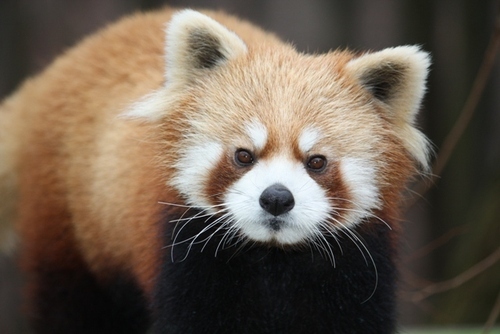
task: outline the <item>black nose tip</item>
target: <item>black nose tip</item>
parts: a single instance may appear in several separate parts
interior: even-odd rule
[[[265,189],[262,193],[259,199],[260,206],[265,210],[274,216],[278,216],[285,213],[291,211],[295,204],[293,194],[284,186],[280,184],[274,184]]]

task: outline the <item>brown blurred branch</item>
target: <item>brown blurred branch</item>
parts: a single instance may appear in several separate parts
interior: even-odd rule
[[[490,314],[483,330],[483,334],[487,334],[492,328],[495,324],[498,317],[500,313],[500,292],[498,293],[496,301]]]
[[[436,181],[446,166],[456,146],[470,122],[486,86],[490,74],[491,74],[495,60],[500,44],[500,7],[498,8],[492,35],[491,37],[480,67],[474,81],[470,92],[459,117],[445,139],[432,167],[431,180],[423,180],[417,184],[413,193],[412,199],[408,201],[407,208],[411,207],[417,200],[423,196]]]
[[[428,243],[422,247],[417,250],[413,252],[405,258],[405,262],[410,262],[421,258],[429,254],[436,249],[444,245],[453,238],[462,234],[466,232],[466,228],[462,226],[463,227],[456,227],[449,230],[444,234]]]
[[[424,288],[419,291],[412,293],[411,301],[415,302],[419,302],[435,294],[447,291],[458,287],[483,272],[490,267],[500,260],[500,246],[491,254],[484,259],[467,270],[463,272],[457,276],[451,279],[445,281],[432,284]]]

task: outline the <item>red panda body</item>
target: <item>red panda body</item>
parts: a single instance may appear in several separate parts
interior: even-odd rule
[[[247,23],[219,13],[177,12],[166,10],[129,17],[80,43],[4,101],[0,111],[1,195],[17,198],[15,206],[4,205],[2,215],[15,221],[22,267],[27,276],[27,307],[36,333],[144,333],[152,326],[155,333],[387,333],[395,331],[395,260],[398,231],[397,210],[401,190],[420,165],[426,165],[427,142],[413,124],[424,90],[429,56],[415,47],[402,47],[358,55],[347,51],[316,55],[301,54],[275,37]]]

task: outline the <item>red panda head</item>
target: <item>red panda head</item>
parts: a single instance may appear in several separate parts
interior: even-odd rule
[[[207,16],[187,9],[175,15],[167,27],[165,86],[133,105],[127,115],[143,118],[158,125],[163,149],[159,154],[167,175],[167,183],[181,194],[186,203],[218,219],[229,233],[255,241],[285,245],[298,244],[316,240],[326,234],[335,234],[337,230],[350,228],[397,205],[398,194],[417,166],[427,167],[428,140],[413,126],[424,91],[429,61],[427,54],[412,46],[392,48],[377,52],[358,55],[346,51],[317,55],[302,54],[272,38],[247,45],[242,38]]]

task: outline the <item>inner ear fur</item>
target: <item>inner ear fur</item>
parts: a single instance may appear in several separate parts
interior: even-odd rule
[[[402,47],[388,48],[378,52],[365,54],[352,60],[347,64],[346,68],[365,89],[370,92],[375,99],[386,104],[387,108],[395,118],[402,118],[411,123],[418,112],[425,90],[428,69],[430,62],[428,53],[421,51],[417,46],[400,46]]]
[[[209,32],[202,29],[194,29],[189,36],[188,46],[193,68],[197,68],[201,69],[206,68],[214,68],[218,63],[222,63],[227,60],[225,55],[222,53],[220,40]]]
[[[359,78],[363,86],[365,86],[372,94],[376,99],[389,104],[392,97],[396,97],[399,91],[407,69],[403,64],[393,63],[387,62],[389,63],[382,64],[378,67],[368,70]]]

